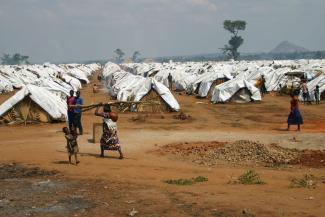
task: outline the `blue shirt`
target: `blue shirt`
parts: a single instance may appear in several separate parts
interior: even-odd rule
[[[83,105],[83,100],[80,96],[79,98],[75,98],[75,105]],[[74,113],[81,113],[81,108],[74,108]]]

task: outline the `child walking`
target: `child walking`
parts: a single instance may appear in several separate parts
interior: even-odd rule
[[[77,140],[77,133],[72,129],[70,132],[69,130],[66,126],[65,128],[64,126],[63,131],[65,133],[65,137],[67,142],[67,145],[66,146],[69,158],[69,163],[72,164],[72,163],[71,159],[73,155],[75,159],[75,165],[79,164],[80,162],[78,159],[77,155],[79,151]]]

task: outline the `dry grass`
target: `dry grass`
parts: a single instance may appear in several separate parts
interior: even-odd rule
[[[163,181],[168,184],[181,185],[191,185],[202,182],[207,182],[208,180],[208,178],[207,177],[199,176],[198,177],[187,179],[178,179],[172,180],[174,179],[168,180]]]

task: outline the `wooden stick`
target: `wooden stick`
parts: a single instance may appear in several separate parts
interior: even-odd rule
[[[127,101],[116,101],[114,102],[108,102],[107,104],[111,106],[116,106],[125,105],[126,109],[125,107],[122,112],[124,112],[127,110],[131,109],[132,106],[141,104],[146,105],[158,105],[162,104],[158,101],[145,101],[141,102]],[[77,108],[81,108],[83,113],[84,112],[94,109],[98,106],[102,106],[105,104],[94,104],[92,105],[86,105],[78,106],[74,105],[69,107]]]
[[[155,105],[155,104],[157,105],[162,104],[160,102],[156,101],[142,101],[144,102],[138,101],[139,102],[131,101],[116,101],[114,102],[110,102],[106,103],[109,105],[122,104],[146,104]],[[104,102],[101,106],[98,102],[98,104],[86,105],[71,105],[68,107],[75,108],[88,108],[93,107],[102,106],[105,104]]]

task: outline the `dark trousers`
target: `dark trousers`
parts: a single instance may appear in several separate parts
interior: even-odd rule
[[[77,131],[77,127],[79,130],[79,134],[81,135],[83,134],[83,130],[81,122],[81,115],[83,114],[79,113],[74,113],[74,126]]]
[[[260,93],[261,91],[262,96],[267,93],[267,90],[265,84],[262,84],[260,88]]]
[[[71,131],[73,127],[74,128],[75,128],[74,123],[74,112],[73,111],[71,112],[68,111],[67,115],[68,113],[68,115],[69,130]]]

